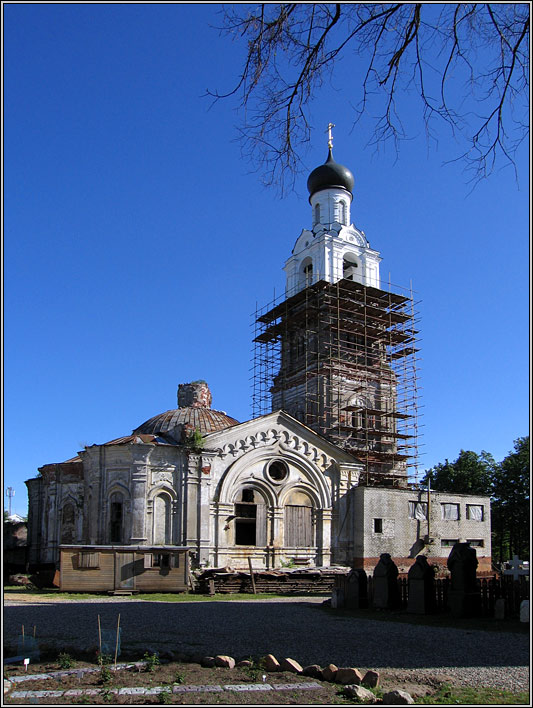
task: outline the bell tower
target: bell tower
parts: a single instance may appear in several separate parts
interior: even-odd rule
[[[321,280],[332,283],[346,279],[379,288],[379,264],[381,259],[378,252],[372,249],[363,231],[357,229],[351,221],[351,206],[353,198],[354,176],[348,168],[336,162],[333,158],[331,132],[326,163],[314,169],[309,176],[307,183],[311,208],[311,229],[303,229],[284,268],[286,273],[286,296],[293,295],[308,286]]]
[[[253,382],[253,412],[255,416],[282,408],[309,427],[351,453],[366,466],[366,483],[403,485],[407,482],[408,468],[417,464],[417,408],[416,339],[414,301],[411,292],[381,287],[379,272],[380,254],[371,248],[364,232],[353,225],[350,218],[354,181],[351,170],[333,160],[331,132],[326,162],[312,171],[307,181],[312,227],[302,231],[284,267],[287,276],[285,296],[256,312],[255,322]]]

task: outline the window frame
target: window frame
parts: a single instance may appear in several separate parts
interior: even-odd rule
[[[78,568],[85,569],[100,569],[100,552],[86,549],[78,551]]]
[[[485,514],[484,505],[480,504],[466,504],[466,519],[472,521],[483,522],[485,519]],[[477,519],[471,516],[470,511],[472,507],[481,509],[481,518]]]
[[[458,521],[461,519],[460,508],[460,504],[453,502],[441,502],[441,520],[446,521]],[[455,507],[457,514],[457,516],[452,518],[445,515],[445,510],[448,507]]]
[[[427,502],[410,500],[408,503],[408,518],[412,520],[421,521],[427,521],[428,515],[428,506]],[[420,518],[416,514],[417,507],[419,507],[424,511],[424,516]],[[411,514],[411,509],[413,510]]]

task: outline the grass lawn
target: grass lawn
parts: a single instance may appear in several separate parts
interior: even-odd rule
[[[176,602],[185,602],[198,601],[202,602],[223,601],[234,601],[272,599],[291,597],[327,597],[322,593],[315,595],[308,593],[291,593],[287,595],[268,593],[259,593],[255,594],[249,593],[223,593],[212,596],[189,593],[138,593],[130,596],[119,596],[122,601],[134,600]],[[110,594],[106,592],[98,593],[88,593],[78,592],[74,593],[62,592],[58,589],[47,588],[43,589],[30,589],[18,586],[4,586],[4,599],[23,597],[28,598],[32,596],[36,596],[49,598],[81,600],[86,599],[108,598]]]
[[[522,623],[517,619],[497,620],[492,617],[479,617],[463,618],[455,617],[448,613],[444,613],[428,615],[419,615],[409,614],[404,610],[395,611],[391,610],[359,609],[355,610],[349,609],[333,609],[329,607],[319,606],[320,610],[339,617],[351,617],[378,621],[407,623],[417,625],[425,625],[435,627],[449,627],[468,630],[479,631],[506,632],[525,634],[529,634],[529,623]]]

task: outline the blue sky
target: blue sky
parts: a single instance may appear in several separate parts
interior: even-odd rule
[[[200,378],[209,381],[214,407],[244,421],[251,417],[250,366],[253,310],[284,290],[283,266],[299,233],[311,220],[303,173],[295,192],[283,199],[262,185],[236,143],[239,116],[232,100],[213,105],[203,95],[207,89],[228,90],[239,70],[242,48],[217,33],[219,5],[129,4],[4,4],[4,487],[14,487],[13,510],[26,514],[26,481],[44,464],[68,459],[86,444],[101,443],[127,433],[154,414],[176,407],[177,384]],[[370,119],[351,130],[349,90],[343,90],[346,61],[332,87],[326,85],[312,109],[313,138],[305,160],[309,171],[327,158],[326,123],[336,123],[334,157],[351,168],[355,178],[352,219],[382,256],[381,278],[416,290],[421,318],[422,470],[464,449],[487,450],[500,460],[529,429],[529,185],[528,144],[523,145],[517,160],[519,183],[511,169],[500,170],[472,191],[460,164],[442,165],[459,150],[447,134],[428,149],[421,123],[414,140],[376,154],[366,146]]]

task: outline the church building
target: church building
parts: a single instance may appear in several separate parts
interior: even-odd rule
[[[30,564],[34,567],[58,567],[61,547],[189,548],[193,567],[225,567],[271,569],[291,563],[320,567],[335,565],[374,568],[381,553],[390,553],[401,570],[407,570],[421,552],[443,566],[455,541],[466,540],[476,547],[480,570],[490,570],[490,498],[428,491],[410,482],[410,470],[416,463],[418,436],[416,358],[418,321],[412,292],[397,293],[380,281],[380,255],[351,220],[354,180],[351,171],[333,160],[331,136],[327,160],[309,175],[310,227],[302,230],[285,265],[286,291],[281,300],[257,311],[254,341],[253,418],[243,423],[212,407],[212,393],[204,380],[178,385],[177,406],[136,426],[131,434],[101,444],[87,446],[65,462],[42,465],[36,478],[26,481],[29,494],[28,540]],[[132,563],[132,572],[143,573],[146,566]]]

